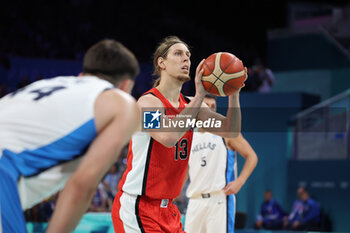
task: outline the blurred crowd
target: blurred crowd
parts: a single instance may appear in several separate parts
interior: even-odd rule
[[[297,199],[293,203],[291,210],[289,212],[285,212],[278,201],[273,198],[272,190],[266,190],[264,193],[264,201],[261,205],[260,212],[257,217],[255,224],[255,229],[283,230],[302,231],[327,231],[331,230],[331,224],[325,213],[323,213],[319,203],[315,199],[311,197],[308,191],[305,187],[301,186],[297,188]]]
[[[47,58],[55,58],[78,59],[82,58],[82,52],[86,47],[97,40],[98,30],[102,30],[101,27],[97,27],[86,22],[88,12],[84,10],[84,4],[78,5],[72,3],[69,8],[64,6],[60,1],[54,1],[48,5],[40,1],[31,2],[14,0],[3,3],[0,12],[2,18],[7,20],[1,22],[0,33],[2,37],[0,44],[0,51],[14,55]],[[81,41],[77,35],[87,38]],[[55,11],[50,10],[54,7]],[[63,11],[65,16],[62,16]]]
[[[260,59],[256,59],[252,66],[248,67],[248,79],[246,80],[245,87],[241,90],[244,92],[249,91],[247,92],[255,91],[263,93],[267,93],[270,92],[271,88],[275,83],[275,77],[271,69],[267,68]]]
[[[249,40],[243,39],[243,35],[239,37],[230,38],[219,33],[213,33],[220,28],[207,28],[196,23],[197,17],[191,20],[188,13],[168,7],[167,3],[157,4],[153,6],[147,2],[136,4],[132,2],[124,1],[68,0],[48,2],[40,0],[35,2],[14,0],[1,3],[0,14],[3,20],[0,20],[0,32],[2,36],[0,42],[0,97],[11,91],[16,87],[11,86],[3,80],[2,70],[11,70],[9,59],[5,56],[53,59],[64,59],[81,61],[85,51],[89,46],[102,38],[116,38],[134,52],[141,63],[150,63],[155,44],[163,35],[160,35],[159,28],[176,28],[176,34],[181,37],[185,36],[191,46],[193,44],[193,64],[198,64],[199,60],[222,48],[233,53],[242,59],[248,68],[250,77],[243,91],[255,91],[268,92],[274,81],[272,72],[263,66],[261,61],[253,63],[258,55],[264,57],[265,52],[257,47],[256,38]],[[189,89],[183,94],[194,95],[194,87],[193,83],[184,84],[184,90]],[[16,77],[10,76],[6,79],[16,79],[19,83],[25,74],[16,73]],[[149,15],[154,14],[160,17],[156,24]],[[197,37],[191,35],[210,35],[211,36],[201,36]],[[139,27],[141,19],[144,27]],[[188,27],[178,27],[184,24]],[[140,34],[143,38],[140,44]],[[172,34],[171,30],[165,33]],[[188,15],[183,18],[181,14]],[[263,42],[259,43],[265,47]],[[131,7],[133,11],[128,11]],[[244,34],[249,39],[248,34]],[[103,15],[102,19],[99,15]]]

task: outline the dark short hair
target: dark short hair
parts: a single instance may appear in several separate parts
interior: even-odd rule
[[[114,82],[118,82],[126,78],[134,80],[136,76],[139,72],[139,64],[134,54],[127,48],[119,42],[111,39],[105,39],[90,47],[87,51],[84,57],[83,66],[83,73],[93,74],[97,76],[106,76],[110,80]]]

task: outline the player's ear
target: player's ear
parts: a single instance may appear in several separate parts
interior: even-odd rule
[[[161,67],[159,68],[164,70],[165,68],[165,64],[164,63],[165,59],[162,57],[158,57],[157,62],[158,67]]]
[[[125,92],[129,93],[130,94],[134,85],[134,81],[129,79],[125,79],[119,83],[117,87]]]

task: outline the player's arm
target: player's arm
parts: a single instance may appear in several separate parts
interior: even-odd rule
[[[239,96],[240,90],[232,95],[228,96],[229,101],[228,102],[228,107],[227,111],[226,116],[224,116],[218,113],[213,111],[209,108],[205,108],[203,104],[198,115],[197,119],[205,121],[205,120],[213,118],[222,122],[221,128],[217,129],[218,128],[209,128],[208,132],[209,131],[212,133],[225,138],[233,137],[237,137],[241,131],[241,111],[240,107]],[[247,80],[247,70],[245,67],[245,75]],[[242,87],[244,87],[244,83],[243,85]]]
[[[116,161],[122,149],[138,126],[139,120],[139,110],[133,98],[122,91],[116,90],[110,90],[102,93],[97,99],[95,103],[95,122],[98,134],[96,138],[91,144],[77,169],[67,182],[63,190],[60,194],[55,211],[49,225],[47,232],[51,233],[55,232],[59,233],[72,232],[89,206],[99,182],[110,168]]]
[[[244,156],[245,162],[243,168],[238,177],[233,181],[228,184],[224,189],[224,190],[227,195],[234,194],[238,193],[241,188],[249,177],[255,168],[257,164],[258,159],[256,154],[252,147],[242,135],[241,133],[235,138],[229,138],[225,139],[228,149],[237,151],[243,158]]]
[[[237,137],[241,130],[241,112],[239,98],[239,92],[238,92],[228,97],[229,101],[226,117],[218,113],[213,111],[209,108],[203,105],[198,115],[198,120],[204,121],[208,119],[213,119],[218,120],[222,123],[220,128],[210,128],[206,131],[208,131],[219,136],[227,138],[228,137]]]
[[[206,92],[200,81],[202,76],[203,70],[201,69],[204,59],[197,67],[195,80],[196,84],[196,95],[192,99],[190,103],[181,111],[181,116],[191,116],[194,120],[197,116],[203,101]],[[166,132],[158,130],[148,130],[148,131],[152,138],[153,138],[165,146],[170,148],[174,146],[178,141],[192,126],[186,127],[173,127]],[[165,117],[164,107],[161,101],[156,97],[150,94],[149,95],[145,95],[140,98],[137,103],[142,111],[142,109],[159,109],[163,117]],[[184,118],[178,116],[171,119],[174,121],[183,120]]]

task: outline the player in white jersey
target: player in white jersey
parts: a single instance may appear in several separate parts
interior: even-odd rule
[[[235,208],[235,196],[244,184],[254,169],[257,163],[257,157],[255,152],[246,140],[239,133],[238,137],[225,139],[208,132],[194,132],[188,171],[190,182],[186,192],[186,195],[189,199],[186,215],[185,224],[185,231],[188,233],[213,233],[228,233],[234,232]],[[244,166],[239,176],[237,178],[237,168],[236,151],[246,159]],[[216,111],[216,101],[213,96],[207,95],[204,101],[213,111]]]
[[[0,99],[0,201],[2,232],[7,233],[22,233],[26,232],[25,220],[22,211],[29,208],[63,188],[48,228],[47,232],[69,232],[73,231],[81,217],[88,208],[98,184],[111,166],[117,159],[121,151],[138,125],[139,119],[139,110],[133,98],[123,90],[130,92],[135,77],[140,69],[135,57],[128,49],[118,42],[113,40],[103,40],[91,47],[84,56],[83,71],[78,77],[59,77],[35,82]]]

